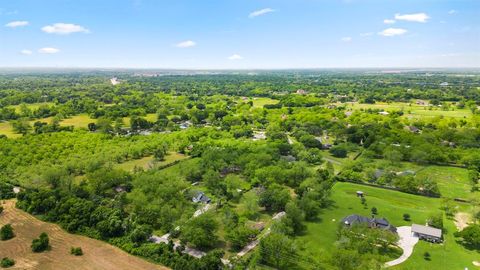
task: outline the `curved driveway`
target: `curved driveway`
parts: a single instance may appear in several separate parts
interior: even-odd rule
[[[384,265],[387,267],[393,266],[402,263],[408,259],[411,255],[414,247],[419,240],[418,237],[416,237],[412,236],[411,230],[411,226],[403,226],[397,228],[397,232],[400,238],[398,242],[398,246],[403,249],[403,254],[398,258],[394,260],[388,262]]]

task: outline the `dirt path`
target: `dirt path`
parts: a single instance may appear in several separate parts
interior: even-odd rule
[[[79,270],[123,270],[139,269],[146,270],[167,270],[168,268],[153,264],[125,252],[106,243],[86,237],[70,234],[66,232],[57,225],[41,221],[29,214],[15,208],[13,199],[0,203],[5,208],[0,217],[0,225],[11,224],[14,230],[16,237],[10,240],[0,242],[0,257],[10,257],[16,261],[15,266],[8,269],[25,269],[48,270],[60,269]],[[32,239],[37,238],[41,232],[46,232],[49,236],[52,250],[42,253],[33,253],[30,248]],[[84,255],[76,257],[70,254],[70,248],[73,246],[82,248]]]

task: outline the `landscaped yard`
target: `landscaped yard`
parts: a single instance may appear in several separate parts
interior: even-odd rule
[[[378,211],[378,217],[385,217],[395,226],[408,226],[413,223],[424,224],[429,216],[440,211],[441,199],[430,198],[350,183],[339,182],[334,185],[331,197],[333,204],[321,213],[317,222],[307,222],[307,233],[299,238],[306,251],[321,256],[330,252],[336,240],[336,231],[342,218],[351,214],[358,214],[370,217],[372,207],[376,207]],[[473,269],[472,261],[478,260],[480,254],[473,251],[466,250],[454,240],[453,234],[456,230],[452,220],[444,219],[444,223],[448,230],[445,243],[440,245],[422,242],[415,247],[413,255],[405,263],[395,267],[394,269],[463,269],[468,266]],[[367,208],[362,205],[360,200],[356,195],[357,190],[363,191],[366,195]],[[426,250],[431,254],[431,261],[424,261],[423,255]],[[411,217],[411,221],[404,221],[402,215],[407,212]]]

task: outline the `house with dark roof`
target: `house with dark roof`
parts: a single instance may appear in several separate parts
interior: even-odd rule
[[[193,196],[192,201],[195,203],[203,203],[207,204],[211,202],[211,200],[210,198],[206,196],[204,192],[199,191]]]
[[[356,225],[361,225],[363,224],[371,228],[375,228],[384,230],[388,230],[392,232],[392,233],[396,233],[397,231],[396,227],[395,227],[389,223],[387,219],[383,218],[379,218],[373,217],[372,218],[361,216],[356,214],[352,214],[342,219],[341,223],[345,226],[349,226],[348,227]]]

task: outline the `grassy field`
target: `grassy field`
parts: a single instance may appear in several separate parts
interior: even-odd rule
[[[348,109],[349,108],[354,110],[367,109],[376,109],[388,111],[395,111],[402,110],[405,112],[404,117],[411,117],[415,118],[428,117],[433,117],[440,116],[456,118],[466,118],[472,116],[471,110],[467,109],[458,109],[453,106],[450,108],[455,110],[444,111],[439,107],[434,107],[414,104],[397,102],[387,103],[363,104],[354,102],[344,103]],[[339,103],[338,105],[343,105]]]
[[[422,169],[417,172],[416,177],[427,178],[434,179],[437,183],[442,197],[453,198],[457,198],[472,199],[479,194],[470,192],[472,186],[469,184],[468,171],[467,169],[461,168],[442,166],[429,166]]]
[[[5,209],[0,216],[0,225],[11,223],[16,237],[10,240],[1,242],[0,247],[0,251],[1,257],[10,257],[16,261],[15,266],[8,269],[28,269],[43,270],[66,269],[77,270],[108,269],[115,270],[146,269],[150,270],[157,269],[168,269],[168,268],[152,264],[139,258],[130,255],[123,251],[104,242],[77,235],[70,234],[61,229],[58,225],[43,222],[28,214],[20,210],[15,208],[13,199],[1,204]],[[41,253],[33,253],[30,248],[32,239],[37,238],[41,232],[46,232],[50,237],[51,250]],[[84,253],[83,257],[70,255],[70,247],[81,247]]]
[[[79,114],[62,120],[60,123],[61,126],[74,126],[75,129],[82,128],[88,128],[88,123],[94,123],[98,120],[90,118],[87,114]],[[20,134],[16,134],[13,130],[11,124],[8,122],[0,122],[0,134],[3,134],[10,138],[16,138],[21,136]],[[39,121],[49,123],[52,121],[52,117],[37,119],[29,121],[32,126],[35,122]],[[151,122],[155,122],[157,118],[157,114],[147,114],[144,118]],[[128,117],[123,118],[125,127],[130,127],[130,118]],[[29,104],[32,105],[34,104]]]
[[[170,152],[165,158],[164,160],[159,162],[155,161],[153,156],[149,156],[138,159],[130,160],[126,162],[114,165],[118,168],[121,169],[128,171],[133,171],[135,167],[141,168],[145,170],[146,170],[154,166],[158,167],[166,165],[172,163],[176,161],[181,160],[188,158],[188,156],[186,156],[180,153],[174,152]]]
[[[6,135],[9,138],[14,138],[21,137],[21,134],[16,134],[13,130],[12,126],[11,125],[9,122],[0,122],[0,134]]]
[[[55,104],[51,102],[45,102],[43,103],[38,103],[24,104],[31,110],[37,110],[40,106],[44,105],[51,106]],[[10,108],[14,108],[17,113],[19,113],[21,105],[13,105],[11,106],[7,106]]]
[[[413,223],[424,224],[431,214],[440,212],[441,199],[429,198],[388,190],[348,183],[339,182],[334,186],[331,197],[333,204],[321,213],[318,221],[307,223],[307,232],[299,240],[308,252],[321,256],[329,251],[333,246],[336,240],[336,231],[342,218],[351,214],[358,214],[366,216],[371,216],[370,209],[375,206],[378,210],[378,217],[385,217],[395,226],[405,226]],[[393,269],[463,269],[467,267],[473,269],[472,260],[479,260],[479,253],[465,249],[455,241],[453,234],[456,230],[452,220],[444,220],[447,231],[445,244],[435,245],[423,242],[416,247],[412,256],[407,262]],[[360,199],[355,196],[358,189],[366,193],[367,208],[362,205]],[[427,250],[432,256],[432,261],[424,261],[423,254]],[[401,217],[405,213],[410,214],[412,221],[407,222]]]
[[[253,98],[253,107],[256,108],[261,108],[265,105],[270,104],[276,104],[280,101],[269,98],[260,97],[258,98]]]

